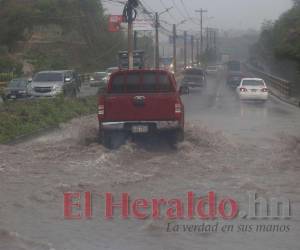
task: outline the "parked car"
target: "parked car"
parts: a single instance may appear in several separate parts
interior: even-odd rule
[[[101,86],[106,84],[106,74],[107,76],[106,72],[96,72],[90,75],[89,83],[91,87],[101,87]]]
[[[259,78],[245,78],[243,79],[242,79],[240,84],[237,88],[236,90],[238,95],[241,100],[250,100],[267,101],[268,99],[268,93],[269,91],[266,84],[264,80]]]
[[[33,79],[30,85],[30,94],[34,97],[54,97],[60,94],[67,96],[75,97],[79,89],[79,81],[76,77],[74,71],[70,70],[64,70],[60,71],[43,71],[36,74]]]
[[[164,70],[123,70],[112,73],[106,91],[99,96],[98,116],[99,124],[99,130],[100,138],[107,147],[114,148],[116,142],[120,137],[125,138],[131,135],[156,133],[162,135],[166,135],[170,143],[173,145],[179,141],[183,140],[184,126],[184,107],[180,97],[180,91],[178,91],[174,75],[168,71]]]
[[[205,71],[201,69],[197,68],[187,68],[181,73],[183,73],[183,77],[181,85],[190,88],[202,88],[206,86],[207,82],[206,83],[206,78]]]
[[[18,79],[14,79],[9,82],[7,86],[4,90],[4,99],[13,99],[26,98],[30,96],[29,89],[28,91],[29,83],[28,79],[24,78],[20,78]]]

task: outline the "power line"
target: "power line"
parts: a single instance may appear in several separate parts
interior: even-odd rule
[[[175,1],[176,0],[172,0],[172,2],[175,8],[180,15],[185,19],[187,19],[187,15],[186,17],[181,10],[180,11],[180,7],[179,9]]]
[[[161,3],[170,17],[174,20],[177,20],[176,17],[173,16],[169,10],[170,8],[167,7],[162,0],[160,0]]]
[[[195,22],[193,17],[190,16],[192,15],[190,15],[188,10],[184,2],[182,1],[184,0],[181,0],[181,3],[185,12],[186,12],[187,16],[189,19],[190,20],[195,24],[197,25],[199,24]]]

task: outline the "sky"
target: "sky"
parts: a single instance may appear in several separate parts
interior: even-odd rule
[[[141,0],[147,8],[152,11],[162,12],[169,7],[173,7],[169,12],[162,15],[161,19],[170,23],[178,23],[184,19],[193,18],[197,18],[180,26],[184,29],[188,28],[195,31],[199,29],[199,15],[194,10],[202,8],[208,11],[204,16],[204,27],[208,26],[224,30],[234,29],[235,30],[245,30],[252,29],[259,30],[264,20],[275,20],[284,12],[292,6],[292,0]],[[104,5],[107,10],[107,13],[114,14],[122,14],[122,4],[117,3],[113,3],[110,1],[125,2],[125,0],[103,0]],[[166,24],[164,24],[166,28],[172,28]]]

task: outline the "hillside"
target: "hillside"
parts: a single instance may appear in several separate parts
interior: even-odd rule
[[[252,62],[255,63],[266,70],[279,75],[290,80],[298,82],[299,81],[300,59],[300,1],[295,1],[294,7],[285,13],[275,22],[265,22],[263,26],[259,41],[251,49]]]
[[[26,71],[45,69],[72,68],[76,68],[82,71],[97,70],[115,63],[116,55],[117,51],[125,48],[126,40],[123,33],[109,33],[107,30],[107,17],[104,12],[101,2],[97,0],[68,0],[64,1],[58,0],[4,0],[0,2],[0,67],[1,65],[1,60],[11,61],[11,67],[21,64]]]

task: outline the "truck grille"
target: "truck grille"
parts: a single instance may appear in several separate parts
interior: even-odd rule
[[[35,92],[40,93],[50,93],[52,91],[52,87],[35,87],[34,90]]]

